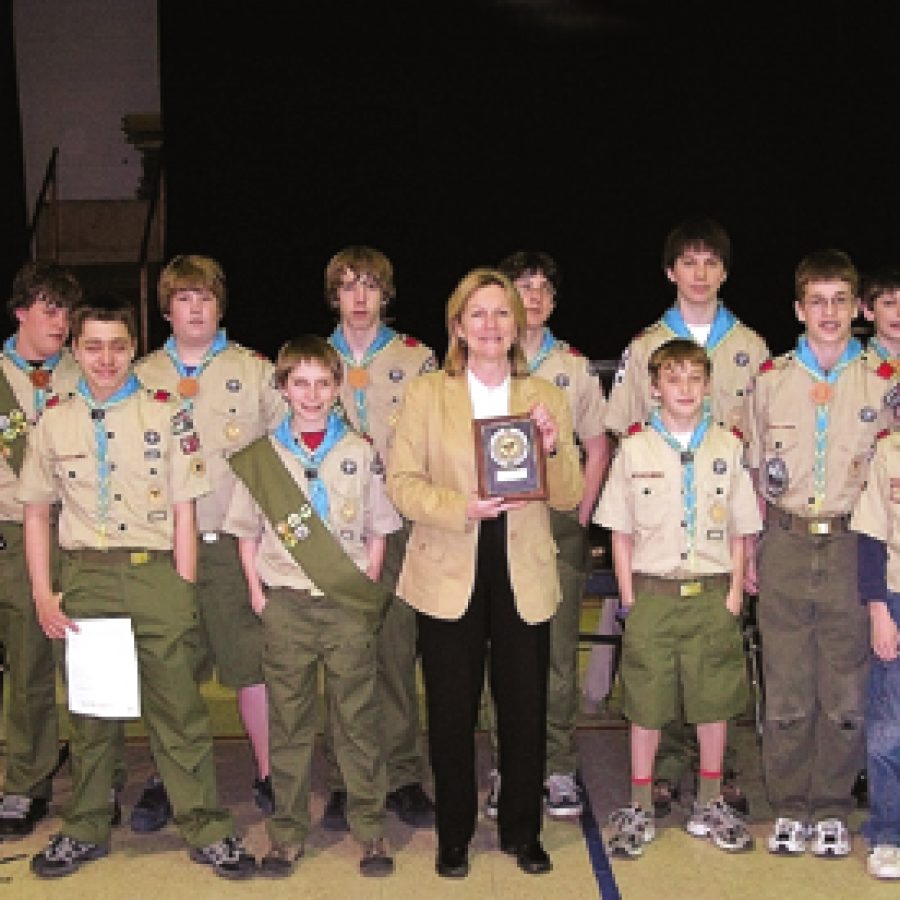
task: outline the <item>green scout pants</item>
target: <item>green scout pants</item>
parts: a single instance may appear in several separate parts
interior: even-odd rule
[[[208,712],[194,678],[197,614],[193,587],[178,576],[168,555],[154,554],[146,564],[130,565],[125,551],[112,551],[101,561],[95,551],[64,553],[61,577],[64,610],[70,618],[130,617],[137,647],[142,715],[149,733],[151,749],[173,806],[175,822],[187,843],[200,848],[235,832],[230,814],[217,807],[213,748]],[[71,714],[72,798],[63,816],[62,833],[79,840],[100,844],[108,843],[110,827],[110,791],[114,775],[117,740],[122,730],[121,721]]]
[[[198,666],[198,677],[201,681],[210,678],[212,664],[216,669],[219,684],[236,689],[252,686],[262,682],[262,628],[250,602],[245,578],[240,564],[236,537],[216,532],[216,541],[201,540],[198,544],[198,560],[196,596],[200,614],[202,645],[201,662]]]
[[[869,651],[868,615],[857,594],[857,537],[853,532],[820,536],[792,533],[770,522],[761,541],[759,555],[760,592],[759,615],[766,696],[763,755],[767,792],[775,816],[814,820],[835,817],[845,820],[855,805],[850,792],[856,776],[864,764],[863,718]]]
[[[335,753],[347,792],[347,816],[352,834],[361,842],[383,835],[386,776],[377,732],[379,711],[376,694],[376,618],[337,604],[326,596],[313,597],[309,592],[273,587],[261,617],[264,633],[263,667],[268,693],[271,774],[276,807],[267,825],[272,842],[295,844],[304,840],[310,829],[309,804],[311,762],[315,739],[319,660],[325,665],[326,706],[330,711]]]
[[[377,658],[378,672],[377,685],[383,758],[386,765],[389,791],[408,784],[421,782],[423,775],[423,757],[420,745],[420,722],[416,681],[417,629],[415,611],[398,597],[391,597],[377,639]],[[392,591],[395,587],[402,567],[410,529],[409,522],[400,530],[388,535],[383,569],[380,583]],[[335,761],[328,710],[326,705],[324,750],[328,768],[327,783],[330,790],[344,790],[343,784]]]
[[[5,667],[9,688],[6,733],[6,767],[5,792],[50,800],[52,789],[50,775],[58,759],[58,727],[55,690],[56,680],[52,643],[44,634],[38,623],[25,563],[22,524],[3,522],[0,526],[1,547],[0,552],[0,637],[5,647]]]
[[[578,684],[577,659],[581,606],[587,575],[590,547],[587,530],[577,521],[577,511],[565,512],[550,510],[551,530],[558,549],[557,563],[562,595],[560,604],[551,621],[547,708],[546,774],[570,774],[578,768],[575,738],[578,702]],[[493,765],[496,769],[497,751],[496,717],[487,682],[482,696],[482,709],[488,725]]]

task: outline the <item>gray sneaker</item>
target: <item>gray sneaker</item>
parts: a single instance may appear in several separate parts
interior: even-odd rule
[[[190,859],[197,863],[210,866],[216,874],[222,877],[234,880],[242,880],[253,876],[256,872],[256,858],[246,851],[240,839],[235,836],[228,836],[219,841],[199,848],[190,848],[189,853]]]
[[[614,828],[606,844],[608,854],[621,858],[636,859],[643,854],[645,845],[655,838],[655,821],[637,804],[614,811],[609,818],[609,824]]]
[[[99,859],[108,855],[109,850],[108,846],[79,841],[65,835],[57,834],[52,836],[46,848],[31,858],[30,868],[34,874],[42,878],[50,878],[66,876],[75,872],[85,863]]]
[[[715,846],[726,851],[737,852],[751,850],[754,844],[753,839],[742,817],[722,800],[718,799],[705,804],[694,803],[692,814],[686,824],[686,829],[691,835],[710,839]]]
[[[576,818],[581,815],[583,807],[582,792],[576,780],[575,773],[553,774],[548,777],[545,786],[546,797],[545,806],[547,815],[554,819],[567,819]]]

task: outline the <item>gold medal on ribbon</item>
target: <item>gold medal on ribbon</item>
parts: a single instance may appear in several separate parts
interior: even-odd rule
[[[234,441],[240,437],[241,431],[240,427],[235,421],[229,421],[226,425],[224,429],[225,436],[230,440]]]
[[[347,380],[351,387],[355,389],[364,389],[368,384],[368,375],[367,370],[363,367],[349,367],[347,371]]]
[[[810,396],[814,403],[821,405],[827,404],[831,401],[833,394],[833,390],[830,384],[822,382],[817,382],[810,391]]]
[[[50,383],[50,373],[44,369],[34,369],[29,374],[29,378],[33,386],[38,389],[46,389]]]
[[[726,507],[722,504],[717,502],[712,504],[709,510],[709,516],[711,521],[717,524],[720,524],[724,522],[726,517]]]
[[[195,397],[199,391],[199,384],[196,378],[187,376],[181,378],[178,383],[177,388],[178,393],[182,398],[189,399]]]

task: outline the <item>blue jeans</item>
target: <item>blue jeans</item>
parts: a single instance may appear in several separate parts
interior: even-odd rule
[[[863,834],[872,847],[881,844],[900,846],[900,658],[887,662],[874,657],[871,666],[867,691],[866,717],[868,785],[870,817],[863,826]],[[886,603],[895,622],[900,623],[900,594],[889,592]]]

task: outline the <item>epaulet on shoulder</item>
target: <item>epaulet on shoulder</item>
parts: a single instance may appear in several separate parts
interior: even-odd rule
[[[54,394],[45,401],[44,410],[53,408],[59,405],[61,401],[59,394]]]
[[[743,433],[740,429],[733,425],[729,430],[737,438],[742,442],[744,441],[744,437]]]
[[[758,370],[758,374],[763,374],[767,372],[771,371],[775,369],[775,362],[774,358],[770,357],[761,363]]]
[[[171,400],[173,395],[169,391],[162,389],[151,389],[147,388],[147,393],[151,398],[159,402],[167,402]]]
[[[881,430],[877,433],[875,438],[876,442],[878,442],[888,437],[893,433],[891,429],[887,428]]]
[[[416,347],[420,345],[420,341],[414,337],[405,334],[400,337],[405,346],[410,347]]]
[[[892,379],[896,373],[894,365],[890,362],[886,360],[881,362],[879,366],[875,370],[877,375],[882,378],[888,380]]]
[[[632,436],[641,432],[644,428],[643,423],[639,422],[634,422],[628,427],[627,432],[627,436]]]
[[[567,350],[572,356],[579,357],[583,357],[583,353],[572,345],[567,345]]]

